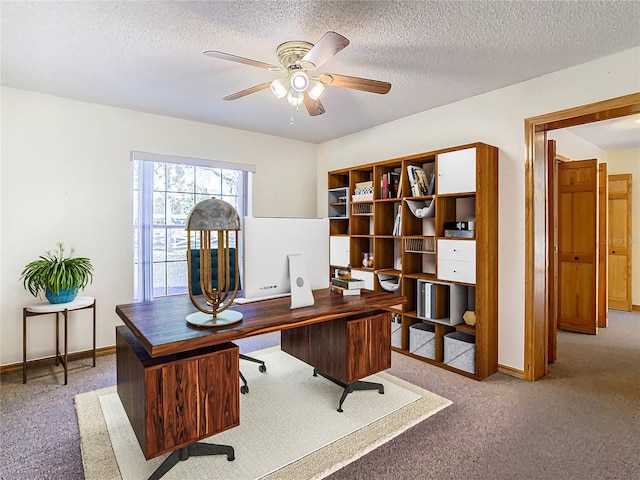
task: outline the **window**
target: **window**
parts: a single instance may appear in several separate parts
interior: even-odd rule
[[[132,152],[133,168],[134,276],[134,301],[151,300],[156,297],[188,293],[186,252],[187,248],[186,219],[191,208],[198,202],[213,197],[223,200],[234,206],[241,218],[250,214],[248,207],[250,203],[248,197],[250,176],[254,166],[222,162],[217,162],[198,159]]]

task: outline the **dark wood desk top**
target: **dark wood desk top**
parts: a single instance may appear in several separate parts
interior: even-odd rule
[[[185,319],[188,314],[197,311],[187,295],[165,297],[149,302],[143,302],[116,306],[116,312],[152,357],[168,355],[260,334],[267,333],[369,312],[406,303],[406,297],[384,292],[376,292],[365,290],[358,296],[344,296],[325,289],[314,291],[315,305],[291,310],[289,297],[234,306],[230,307],[243,313],[243,320],[235,324],[214,328],[198,328],[187,324]]]

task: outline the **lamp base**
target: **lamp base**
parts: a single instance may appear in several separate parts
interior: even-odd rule
[[[218,327],[236,323],[242,320],[243,314],[237,311],[231,310],[225,310],[219,313],[215,316],[209,313],[199,312],[192,313],[186,317],[186,322],[191,325],[199,327]]]

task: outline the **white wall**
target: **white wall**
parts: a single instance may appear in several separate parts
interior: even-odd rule
[[[640,91],[640,48],[635,48],[602,59],[424,112],[320,145],[318,151],[318,214],[326,215],[326,184],[327,172],[334,169],[479,141],[493,145],[499,148],[499,320],[499,363],[520,370],[524,369],[524,164],[525,157],[524,138],[524,119],[530,117],[620,96]]]
[[[633,148],[621,150],[612,150],[608,152],[607,170],[609,175],[628,173],[632,174],[632,230],[631,234],[632,242],[632,301],[633,305],[640,306],[640,148]]]
[[[98,310],[97,347],[115,345],[114,326],[122,324],[115,313],[115,305],[132,302],[132,185],[130,151],[134,150],[255,164],[253,211],[255,216],[314,216],[316,212],[316,145],[210,125],[81,102],[2,87],[2,142],[0,195],[1,201],[0,264],[0,363],[4,365],[22,361],[22,306],[36,300],[25,291],[19,279],[23,266],[60,242],[76,247],[78,255],[91,257],[95,270],[94,281],[84,293],[96,297]],[[29,319],[28,349],[30,359],[51,356],[54,352],[54,326],[53,315]],[[91,345],[90,315],[87,311],[71,315],[69,348],[70,352],[89,349]]]
[[[563,156],[568,157],[572,160],[578,160],[597,159],[599,163],[603,163],[607,161],[607,152],[604,150],[565,129],[548,131],[547,138],[556,140],[556,153]]]

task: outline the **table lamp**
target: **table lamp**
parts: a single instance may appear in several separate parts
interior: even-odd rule
[[[231,324],[242,320],[242,313],[229,309],[236,297],[239,284],[239,273],[237,249],[237,240],[240,227],[240,220],[237,211],[228,203],[218,199],[212,198],[198,203],[191,210],[186,220],[187,242],[188,288],[191,301],[199,311],[186,316],[187,323],[199,327],[214,327]],[[199,236],[199,286],[206,305],[196,299],[192,287],[192,232]],[[214,286],[212,279],[212,251],[211,247],[212,233],[217,236],[217,281]],[[230,265],[230,236],[233,231],[236,246],[235,265]],[[231,272],[234,272],[233,288],[231,288]]]

